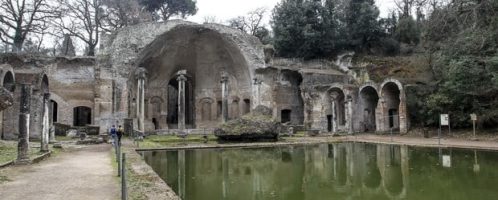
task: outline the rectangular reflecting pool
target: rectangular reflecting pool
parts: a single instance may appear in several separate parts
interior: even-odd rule
[[[292,200],[351,199],[436,199],[469,200],[467,199],[492,200],[498,199],[498,152],[488,151],[454,149],[420,148],[404,146],[357,143],[334,143],[303,146],[294,146],[258,148],[195,149],[191,150],[159,151],[141,152],[145,160],[155,171],[184,200],[215,200],[222,199],[245,200],[262,200],[267,199]]]

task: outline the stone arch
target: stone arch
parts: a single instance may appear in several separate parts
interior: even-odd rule
[[[49,91],[49,80],[46,74],[43,74],[40,85],[40,89],[43,94],[47,94],[51,93]]]
[[[167,109],[168,116],[167,117],[167,121],[169,128],[178,128],[179,123],[178,118],[180,116],[179,107],[179,84],[178,77],[180,76],[175,73],[169,80],[167,87],[167,99],[168,104]],[[191,128],[195,127],[195,118],[196,118],[194,110],[195,110],[195,95],[194,93],[195,81],[191,75],[187,72],[184,76],[186,80],[185,81],[185,89],[184,93],[185,97],[185,113],[183,113],[185,117],[185,123],[186,127]]]
[[[52,121],[55,122],[69,125],[73,123],[72,118],[73,120],[72,111],[72,106],[69,105],[67,101],[54,92],[50,92],[50,102],[56,102],[57,106],[58,107],[54,108],[52,103],[51,103],[50,110]],[[56,119],[57,117],[57,121],[54,121],[54,115]]]
[[[14,92],[15,88],[15,76],[10,65],[5,65],[1,67],[6,72],[2,73],[0,78],[1,82],[0,81],[1,86],[10,91],[10,92]],[[4,124],[8,124],[7,119],[9,115],[13,114],[14,110],[13,106],[12,106],[3,111],[0,111],[0,135],[1,140],[6,138],[6,134],[4,128]]]
[[[2,86],[11,92],[14,92],[15,86],[15,80],[14,73],[11,71],[6,71],[4,75],[3,74],[2,82]]]
[[[401,82],[395,79],[386,79],[380,86],[380,97],[377,108],[377,130],[383,132],[388,131],[391,129],[398,130],[402,133],[406,133],[408,128],[407,121],[406,100],[403,86]]]
[[[376,119],[376,113],[377,107],[379,100],[379,94],[376,86],[372,83],[368,83],[359,88],[359,103],[361,124],[360,127],[361,131],[366,132],[375,131],[377,130]]]
[[[255,66],[249,65],[247,54],[243,51],[239,41],[223,33],[224,29],[215,29],[212,27],[188,24],[180,24],[157,36],[139,53],[135,63],[135,67],[143,67],[148,73],[147,80],[148,84],[145,88],[167,88],[168,92],[168,107],[167,111],[168,115],[167,124],[177,124],[174,105],[173,105],[176,99],[173,93],[177,93],[174,86],[176,82],[172,79],[178,71],[186,71],[188,75],[186,96],[190,95],[186,104],[187,112],[186,122],[187,126],[192,128],[196,127],[196,120],[205,121],[201,116],[196,116],[196,110],[201,108],[195,108],[196,99],[207,95],[215,99],[221,99],[221,85],[220,81],[222,72],[228,74],[229,78],[229,88],[230,96],[251,96],[252,86],[251,81],[253,70],[249,69]],[[240,99],[231,103],[232,113],[232,118],[237,118],[240,114]],[[135,80],[134,76],[129,80]]]
[[[330,105],[330,111],[327,117],[327,127],[328,131],[333,132],[337,132],[341,130],[344,130],[347,123],[346,110],[346,95],[344,89],[342,85],[334,85],[327,90],[327,99],[330,101],[326,102]]]

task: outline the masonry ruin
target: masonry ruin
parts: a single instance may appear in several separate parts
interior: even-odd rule
[[[0,129],[2,139],[16,139],[19,134],[18,126],[19,106],[21,95],[19,88],[23,84],[32,87],[30,129],[30,138],[42,138],[51,126],[55,126],[57,132],[72,127],[85,127],[98,128],[100,133],[104,133],[111,125],[119,123],[139,131],[160,133],[175,129],[200,129],[217,127],[220,123],[250,113],[257,105],[263,105],[273,110],[273,117],[285,124],[308,129],[318,130],[323,133],[385,132],[395,130],[404,133],[408,131],[409,125],[406,104],[405,86],[400,80],[389,78],[379,82],[372,82],[363,68],[351,65],[351,54],[340,55],[336,62],[322,60],[306,61],[293,59],[273,58],[273,50],[262,45],[257,38],[228,27],[216,24],[198,24],[177,20],[164,23],[148,23],[125,28],[112,35],[106,35],[101,43],[99,54],[95,57],[40,57],[25,55],[3,54],[0,58],[0,84],[14,94],[16,104],[0,113]]]

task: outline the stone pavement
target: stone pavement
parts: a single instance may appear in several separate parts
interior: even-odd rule
[[[120,199],[119,183],[116,177],[115,171],[112,167],[111,154],[111,146],[108,144],[104,144],[85,147],[72,153],[65,153],[33,165],[9,167],[0,171],[0,174],[5,175],[10,181],[0,184],[0,199],[5,200],[65,200],[111,200]]]

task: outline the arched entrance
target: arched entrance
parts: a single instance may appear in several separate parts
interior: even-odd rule
[[[14,76],[12,72],[8,71],[9,72],[6,72],[4,77],[3,78],[2,86],[6,89],[10,91],[10,92],[14,92],[15,85]],[[2,140],[5,139],[4,126],[6,117],[8,117],[4,111],[3,110],[0,114],[0,117],[1,115],[2,119],[0,119],[0,126],[1,138]],[[7,110],[11,109],[13,108],[9,108]]]
[[[228,103],[227,107],[230,118],[235,118],[250,109],[243,109],[241,97],[250,97],[252,92],[251,75],[246,59],[238,45],[232,39],[227,37],[216,30],[195,25],[176,26],[159,36],[142,51],[137,62],[137,67],[145,69],[147,73],[147,83],[145,87],[145,100],[153,96],[160,96],[166,100],[165,112],[167,125],[171,130],[179,127],[179,99],[180,95],[178,76],[180,72],[186,74],[185,87],[185,128],[197,128],[197,126],[209,128],[214,127],[222,120],[221,113],[216,117],[217,112],[216,107],[221,110],[223,103],[221,78],[225,73]],[[196,101],[208,98],[212,99],[211,106],[206,102]],[[215,123],[203,123],[210,120]],[[236,101],[231,97],[237,97]]]
[[[345,95],[342,89],[334,87],[335,88],[330,89],[328,93],[329,94],[330,102],[330,111],[328,115],[327,114],[328,131],[332,132],[336,132],[346,125]]]
[[[52,121],[53,122],[58,122],[58,103],[56,101],[52,100],[50,100],[51,115]]]
[[[400,126],[400,117],[399,113],[400,103],[400,89],[396,83],[392,82],[388,82],[383,85],[382,90],[382,99],[381,103],[382,113],[383,113],[382,118],[384,128],[383,132],[391,129],[395,130],[399,130]]]
[[[167,121],[169,129],[174,129],[178,128],[179,108],[179,93],[180,95],[179,87],[179,83],[176,75],[174,78],[170,79],[167,90],[168,92],[167,97],[168,95],[168,114]],[[194,114],[195,107],[195,103],[193,90],[194,84],[192,78],[187,76],[185,83],[185,89],[184,93],[185,97],[185,114],[184,112],[185,120],[185,124],[186,128],[191,128],[195,127],[194,121],[195,117],[195,112]]]
[[[362,131],[367,132],[376,131],[376,108],[378,104],[379,98],[377,91],[374,87],[370,86],[365,86],[367,87],[363,87],[360,91],[360,109],[362,121],[361,125]]]
[[[81,106],[73,108],[73,126],[85,126],[91,124],[92,124],[92,113],[91,108],[84,106]]]

